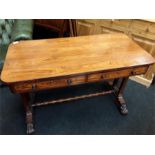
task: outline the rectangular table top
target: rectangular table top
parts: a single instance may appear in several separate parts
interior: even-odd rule
[[[133,41],[129,37],[124,34],[102,34],[98,35],[84,36],[64,38],[50,39],[37,40],[25,41],[14,42],[9,46],[5,62],[1,76],[2,81],[7,83],[11,83],[25,81],[48,78],[53,77],[59,77],[69,75],[76,75],[85,73],[89,73],[99,71],[113,70],[133,67],[153,64],[155,61],[153,57]]]

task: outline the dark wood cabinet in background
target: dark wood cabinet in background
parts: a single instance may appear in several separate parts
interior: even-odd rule
[[[43,27],[49,29],[53,31],[56,31],[57,32],[59,37],[62,37],[66,34],[64,33],[68,34],[67,33],[69,34],[69,24],[68,20],[62,19],[35,19],[34,21],[35,25]]]
[[[57,32],[59,37],[70,36],[75,36],[77,35],[76,30],[76,20],[72,19],[35,19],[34,21],[35,25],[51,30]]]

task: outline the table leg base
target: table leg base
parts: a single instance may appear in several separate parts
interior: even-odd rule
[[[122,104],[120,107],[120,113],[123,115],[127,115],[128,114],[128,110],[126,104]]]
[[[128,114],[128,110],[124,99],[123,96],[123,92],[127,83],[128,79],[128,77],[123,77],[125,78],[119,79],[115,79],[113,83],[113,88],[115,93],[114,93],[116,97],[116,101],[118,102],[116,102],[119,110],[122,115],[126,115]],[[121,80],[121,83],[120,81]]]
[[[26,111],[26,115],[27,129],[27,134],[32,134],[34,132],[33,121],[32,115],[32,111],[28,111],[27,113]]]
[[[26,116],[27,131],[27,134],[32,134],[34,132],[33,119],[33,113],[31,103],[32,99],[30,97],[29,93],[25,93],[21,94],[21,96],[22,97],[25,110]]]
[[[28,124],[27,125],[27,134],[31,134],[35,131],[32,123]]]
[[[117,102],[118,108],[121,114],[123,115],[127,115],[128,113],[127,105],[126,104],[124,99],[122,95],[118,97],[117,98]]]

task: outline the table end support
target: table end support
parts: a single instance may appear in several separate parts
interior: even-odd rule
[[[117,98],[117,102],[118,108],[121,114],[123,115],[127,115],[128,113],[127,105],[126,104],[124,99],[122,95],[119,95]]]
[[[31,100],[30,97],[29,93],[22,93],[21,95],[23,102],[26,114],[26,118],[27,130],[27,134],[32,134],[35,130],[34,129],[33,120],[33,116],[31,102],[32,98]]]
[[[119,79],[114,80],[113,86],[115,97],[116,95],[116,102],[119,110],[122,115],[127,115],[128,113],[128,111],[126,103],[123,96],[123,93],[128,80],[128,77],[123,77],[125,78]],[[121,79],[121,83],[120,81]]]

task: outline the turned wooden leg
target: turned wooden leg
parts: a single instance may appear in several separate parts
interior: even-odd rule
[[[123,77],[119,87],[117,86],[118,84],[118,80],[114,80],[113,87],[114,88],[117,101],[118,107],[121,113],[121,114],[125,115],[128,114],[128,110],[124,99],[123,96],[123,92],[127,83],[128,79],[128,77],[124,78]]]
[[[22,93],[21,96],[23,100],[24,108],[25,108],[26,116],[27,130],[27,134],[30,134],[34,132],[33,121],[33,117],[31,104],[30,101],[31,103],[30,97],[28,93]]]

